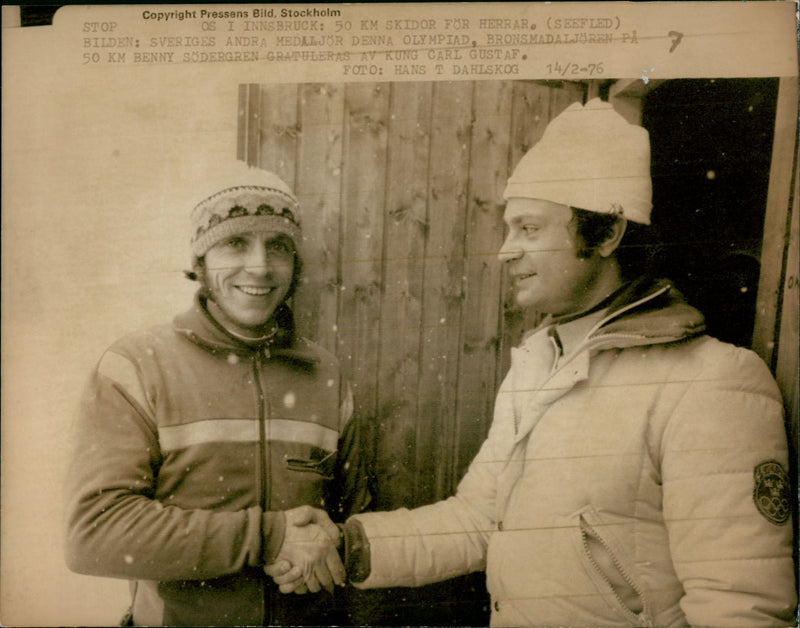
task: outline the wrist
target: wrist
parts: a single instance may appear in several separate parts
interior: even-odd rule
[[[286,526],[286,517],[284,511],[267,511],[262,514],[262,549],[263,565],[271,565],[276,560],[285,540]]]
[[[366,580],[370,573],[370,544],[363,527],[358,520],[351,518],[342,526],[343,540],[344,538],[343,548],[344,554],[342,559],[349,582],[360,583]]]

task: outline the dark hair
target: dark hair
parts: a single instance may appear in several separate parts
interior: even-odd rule
[[[625,233],[619,246],[613,254],[620,266],[623,279],[630,280],[640,275],[649,273],[653,264],[654,250],[651,244],[652,235],[646,226],[629,221],[626,227]],[[571,222],[575,227],[576,242],[578,247],[577,256],[584,259],[590,257],[606,239],[611,236],[613,227],[622,218],[615,214],[606,214],[570,207],[573,215]]]
[[[575,227],[576,242],[578,247],[577,254],[578,258],[585,259],[591,257],[601,244],[612,235],[612,229],[620,218],[614,214],[606,214],[570,207],[573,216],[571,222]]]

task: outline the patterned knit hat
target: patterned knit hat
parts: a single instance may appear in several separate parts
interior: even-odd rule
[[[211,195],[197,205],[191,213],[192,234],[191,241],[191,250],[195,259],[203,257],[209,249],[227,237],[246,232],[281,232],[297,241],[301,233],[297,212],[299,204],[289,186],[275,174],[267,171],[251,169],[237,185],[225,188]]]
[[[650,224],[652,192],[650,173],[650,145],[648,132],[642,127],[630,124],[607,103],[595,97],[584,105],[575,102],[549,123],[540,141],[523,156],[507,183],[503,198],[536,198],[594,212],[617,214],[637,223]]]

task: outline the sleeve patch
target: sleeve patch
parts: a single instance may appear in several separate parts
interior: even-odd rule
[[[791,511],[791,494],[788,474],[782,465],[774,460],[768,460],[757,465],[754,470],[754,483],[753,498],[757,509],[767,520],[776,525],[783,525],[788,521]]]

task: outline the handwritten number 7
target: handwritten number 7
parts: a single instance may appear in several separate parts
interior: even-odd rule
[[[668,36],[672,38],[672,44],[669,50],[670,54],[675,50],[680,43],[683,37],[683,33],[675,31],[669,31]]]

